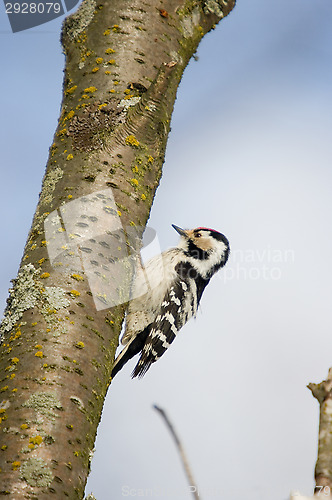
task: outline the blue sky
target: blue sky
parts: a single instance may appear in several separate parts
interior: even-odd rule
[[[98,500],[121,498],[129,491],[152,490],[158,498],[191,498],[175,448],[159,416],[150,407],[155,403],[166,409],[181,436],[204,500],[225,498],[236,500],[243,494],[247,500],[285,500],[293,489],[311,493],[317,449],[318,406],[305,385],[323,380],[332,364],[331,266],[332,162],[331,122],[332,54],[332,6],[329,0],[298,0],[275,2],[271,0],[239,1],[232,14],[202,41],[197,53],[198,61],[191,60],[181,83],[174,111],[163,175],[151,214],[150,225],[157,230],[162,249],[176,244],[177,236],[170,224],[187,227],[208,226],[223,232],[230,240],[232,252],[229,264],[213,280],[205,292],[197,319],[190,321],[162,359],[154,365],[141,382],[129,379],[133,364],[123,369],[115,380],[105,406],[87,491],[93,491]],[[41,181],[59,113],[64,60],[59,41],[61,19],[23,33],[12,34],[2,6],[0,11],[1,67],[1,106],[2,114],[0,207],[3,214],[0,277],[0,302],[3,309],[11,277],[15,277],[40,190]]]

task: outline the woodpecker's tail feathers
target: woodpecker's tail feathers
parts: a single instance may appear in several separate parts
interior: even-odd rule
[[[150,328],[146,328],[136,336],[132,338],[132,340],[128,342],[124,348],[117,357],[113,365],[111,375],[112,379],[122,368],[128,361],[142,350],[148,336]]]
[[[135,367],[131,375],[132,378],[139,377],[137,378],[142,378],[148,370],[154,360],[145,361],[140,360]]]

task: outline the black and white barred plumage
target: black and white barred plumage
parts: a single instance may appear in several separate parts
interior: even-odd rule
[[[121,342],[125,347],[116,359],[113,366],[112,377],[123,367],[125,363],[135,355],[141,353],[139,360],[132,374],[133,377],[142,377],[153,363],[161,357],[173,341],[179,331],[190,318],[196,314],[203,291],[213,275],[226,264],[230,251],[228,239],[222,234],[214,230],[202,227],[191,230],[184,230],[174,225],[173,228],[182,236],[178,246],[168,250],[148,261],[144,268],[139,269],[133,285],[133,298],[129,304],[126,320],[126,328]]]

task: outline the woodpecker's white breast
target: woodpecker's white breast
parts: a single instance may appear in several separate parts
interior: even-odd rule
[[[157,315],[166,294],[170,289],[175,280],[180,279],[174,267],[184,258],[183,250],[179,248],[174,248],[154,257],[147,262],[144,267],[139,263],[137,267],[137,271],[132,290],[132,299],[129,304],[126,320],[126,327],[125,332],[121,341],[123,345],[127,344],[131,337],[153,322]]]

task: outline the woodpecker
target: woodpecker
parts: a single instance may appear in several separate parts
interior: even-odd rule
[[[178,245],[149,260],[144,267],[139,266],[132,288],[132,299],[129,303],[126,319],[126,327],[121,343],[125,346],[116,359],[112,371],[112,378],[134,355],[141,353],[137,364],[132,373],[132,377],[142,377],[154,362],[158,360],[168,348],[175,338],[178,332],[192,316],[195,316],[203,292],[213,275],[226,264],[229,256],[230,248],[227,238],[218,231],[204,227],[199,227],[195,229],[183,229],[173,224],[172,226],[180,235],[180,240]]]

